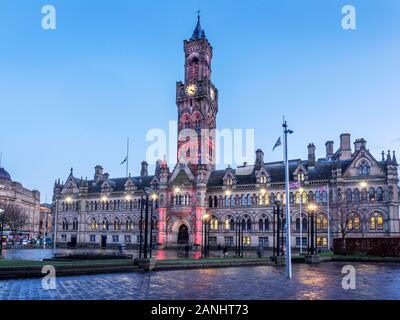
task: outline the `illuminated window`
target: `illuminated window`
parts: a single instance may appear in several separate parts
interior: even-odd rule
[[[263,184],[267,183],[267,177],[264,175],[260,177],[260,183]]]
[[[302,194],[302,202],[303,204],[307,204],[307,194],[308,193],[304,192]]]
[[[126,230],[133,230],[133,222],[131,218],[128,218],[126,222]]]
[[[91,230],[98,230],[98,226],[97,221],[93,218],[91,221]]]
[[[114,222],[114,230],[119,230],[121,229],[121,225],[119,219],[115,219]]]
[[[317,246],[322,247],[326,247],[328,246],[328,242],[326,237],[317,237]]]
[[[243,245],[250,246],[251,244],[251,237],[249,236],[244,236],[243,239]]]
[[[225,237],[224,241],[226,246],[233,246],[234,242],[234,241],[233,237]]]
[[[218,221],[216,217],[214,217],[211,219],[210,226],[211,230],[218,230]]]
[[[230,230],[231,228],[231,220],[230,219],[226,219],[225,222],[225,230]]]
[[[360,220],[358,216],[357,215],[354,219],[354,229],[356,230],[360,230]]]
[[[300,204],[301,198],[301,196],[299,192],[296,192],[295,197],[295,202],[296,204]]]

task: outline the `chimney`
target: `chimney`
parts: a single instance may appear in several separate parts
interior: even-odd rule
[[[257,149],[256,152],[256,159],[255,164],[256,168],[260,169],[264,164],[264,154],[262,150],[261,149]]]
[[[327,141],[325,145],[326,147],[326,160],[331,160],[334,154],[334,142],[332,141]]]
[[[347,160],[351,159],[352,156],[351,151],[350,138],[350,134],[346,133],[340,135],[340,160]]]
[[[314,166],[315,164],[316,157],[315,156],[315,152],[316,148],[314,144],[312,143],[311,142],[308,146],[308,165],[310,166]]]
[[[99,165],[98,164],[95,168],[94,180],[97,182],[101,180],[103,177],[103,167]]]
[[[145,177],[149,176],[148,175],[148,163],[145,161],[144,160],[141,164],[141,172],[140,174],[142,178]]]
[[[355,148],[355,152],[356,152],[366,147],[366,141],[362,138],[360,139],[356,139],[356,141],[354,143]]]

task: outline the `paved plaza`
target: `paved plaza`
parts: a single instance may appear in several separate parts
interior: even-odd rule
[[[400,266],[393,264],[375,264],[351,263],[357,270],[356,290],[343,290],[341,284],[343,276],[341,272],[344,263],[329,262],[316,265],[294,264],[294,277],[291,281],[284,277],[284,269],[266,266],[260,267],[247,267],[219,269],[168,271],[149,273],[133,273],[62,277],[57,278],[57,288],[53,290],[42,290],[41,279],[11,280],[0,281],[0,300],[29,299],[60,299],[64,300],[75,299],[105,299],[109,300],[148,299],[249,299],[253,300],[262,299],[400,299]]]

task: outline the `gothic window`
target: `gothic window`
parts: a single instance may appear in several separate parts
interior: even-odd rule
[[[380,186],[377,190],[376,195],[376,199],[378,202],[382,202],[384,200],[383,197],[383,188],[381,187]]]
[[[263,174],[260,178],[260,183],[262,184],[266,184],[267,182],[267,177],[264,175]]]
[[[194,58],[190,63],[189,70],[189,78],[192,79],[196,79],[198,78],[199,70],[199,62],[198,58]]]
[[[360,219],[357,215],[354,219],[354,230],[355,230],[359,231],[360,229]]]
[[[323,191],[322,194],[322,201],[323,203],[327,203],[328,201],[328,195],[327,191]]]
[[[264,230],[267,230],[265,231],[269,230],[269,221],[270,220],[266,219],[264,221]]]
[[[359,189],[355,189],[354,192],[354,202],[358,202],[356,203],[360,202],[360,193]]]
[[[247,224],[246,222],[247,226],[247,230],[251,230],[252,229],[251,226],[251,219],[247,219]]]
[[[317,227],[317,231],[326,231],[328,227],[328,221],[325,215],[324,214],[320,214],[317,216],[316,223]]]
[[[230,230],[231,228],[231,219],[230,221],[229,216],[225,221],[224,228],[225,226],[225,230]]]
[[[316,203],[320,203],[321,201],[321,193],[320,191],[316,191],[315,196],[315,201]]]
[[[269,196],[270,203],[274,203],[275,201],[275,197],[274,193],[271,193]]]
[[[299,232],[300,230],[300,218],[297,218],[296,221],[296,231]]]
[[[308,193],[304,192],[302,194],[302,202],[303,204],[307,204],[307,194]]]
[[[131,218],[129,216],[128,219],[126,221],[126,230],[133,230],[133,222]]]
[[[210,225],[211,230],[218,230],[218,220],[214,215],[211,220]]]
[[[214,207],[217,208],[218,206],[218,200],[217,196],[214,196]]]
[[[115,218],[114,223],[114,230],[116,230],[116,231],[121,229],[121,227],[120,220],[117,218]]]
[[[383,218],[379,213],[375,212],[373,216],[371,216],[370,221],[370,230],[376,231],[376,230],[380,231],[384,229],[384,222]]]
[[[307,219],[305,218],[303,218],[302,225],[303,231],[307,231],[308,230]]]
[[[300,192],[296,192],[295,197],[295,202],[296,204],[300,204],[301,198]]]
[[[281,193],[277,193],[276,196],[276,201],[277,201],[281,202],[282,200],[282,198]]]
[[[109,230],[109,223],[107,219],[103,219],[102,224],[102,230]]]
[[[246,206],[246,196],[245,195],[241,195],[241,206]]]
[[[363,160],[359,166],[359,175],[369,175],[370,173],[370,167],[368,163],[366,162],[368,161]]]
[[[290,192],[289,196],[290,198],[290,204],[294,204],[294,200],[295,200],[293,192]]]
[[[251,195],[248,194],[246,198],[247,198],[247,206],[251,206],[252,204],[252,202]]]
[[[74,231],[78,230],[78,222],[77,218],[73,218],[72,226],[73,230],[76,230]]]
[[[347,189],[346,192],[346,198],[347,202],[352,202],[353,200],[353,196],[352,191],[351,189]]]
[[[69,224],[68,226],[68,222],[66,218],[64,218],[62,224],[62,230],[68,230]]]
[[[95,218],[92,218],[90,223],[90,227],[92,231],[98,230],[98,226],[97,222]]]
[[[209,208],[212,208],[213,203],[213,199],[212,196],[209,196]]]
[[[369,201],[374,202],[375,200],[375,190],[372,186],[369,190]]]

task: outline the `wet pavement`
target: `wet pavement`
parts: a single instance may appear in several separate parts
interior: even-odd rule
[[[252,300],[269,299],[400,299],[400,266],[395,264],[379,264],[352,263],[356,270],[356,290],[343,290],[342,285],[342,279],[346,275],[341,273],[343,267],[351,263],[325,262],[317,265],[293,264],[293,271],[294,277],[290,281],[284,277],[284,269],[271,266],[194,270],[164,271],[148,273],[131,273],[62,277],[56,278],[56,290],[42,290],[42,279],[10,280],[0,281],[0,299],[40,299],[44,300],[53,299],[69,300],[74,299],[118,300],[133,299],[175,299],[179,300],[194,299],[231,299],[235,300],[248,299]]]

